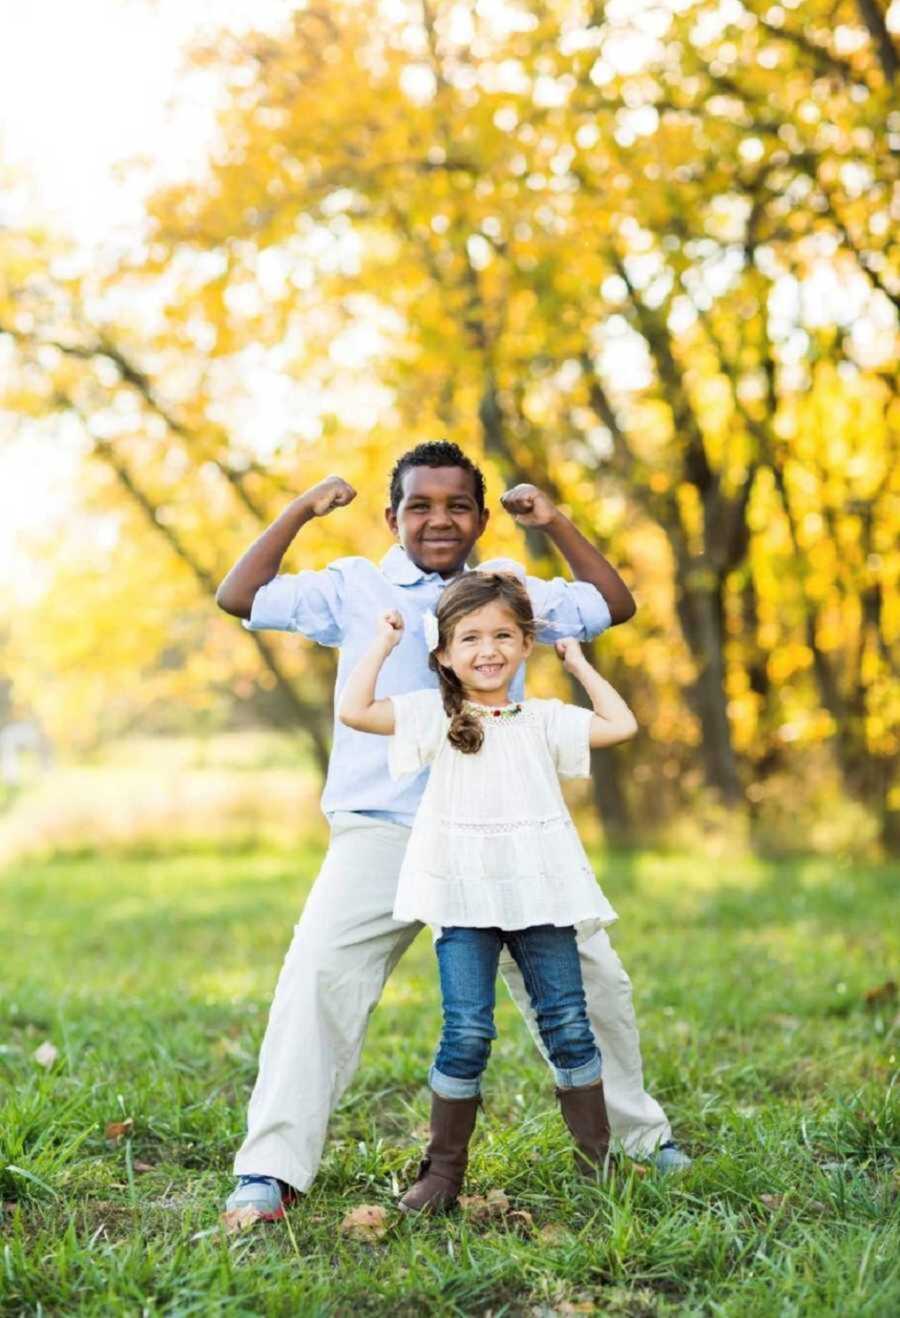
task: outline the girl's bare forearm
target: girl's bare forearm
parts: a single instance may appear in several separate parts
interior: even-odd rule
[[[635,717],[626,702],[610,683],[586,661],[575,670],[575,675],[584,688],[590,700],[596,716],[625,729],[636,729]]]
[[[343,723],[362,731],[381,731],[382,717],[377,717],[377,712],[386,702],[376,700],[375,691],[378,677],[390,651],[382,642],[377,642],[363,656],[352,671],[344,687],[338,710],[338,716]],[[374,717],[378,726],[370,726]]]

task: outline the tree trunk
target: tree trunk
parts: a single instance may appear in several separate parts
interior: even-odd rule
[[[613,847],[625,847],[634,845],[636,841],[630,807],[622,786],[621,763],[610,748],[594,749],[591,754],[592,790],[594,805],[602,823],[607,843]]]
[[[697,676],[689,692],[690,702],[700,722],[702,735],[701,754],[706,781],[721,797],[725,803],[735,805],[743,801],[743,792],[737,769],[726,705],[722,605],[716,578],[709,568],[695,564],[688,567],[679,566],[677,608],[682,629],[697,669]]]
[[[881,794],[880,827],[880,840],[886,852],[893,855],[900,855],[900,802],[897,798],[897,794],[900,790],[900,757],[895,756],[882,761],[883,788]]]
[[[620,761],[608,751],[595,751],[592,756],[592,784],[594,804],[603,824],[605,834],[612,845],[625,845],[632,839],[632,824],[628,802],[622,785]],[[488,372],[479,407],[479,415],[486,452],[500,460],[506,470],[507,476],[517,482],[530,482],[538,484],[554,498],[560,497],[545,470],[526,472],[513,458],[506,440],[503,416],[498,397],[496,382]],[[524,528],[530,555],[551,570],[555,567],[554,556],[548,552],[548,542],[543,533],[535,528]],[[586,694],[574,679],[571,684],[575,703],[587,705]],[[583,647],[593,663],[592,644]]]
[[[631,477],[631,487],[666,532],[676,564],[677,611],[681,628],[699,674],[687,697],[702,726],[701,755],[706,781],[727,804],[743,804],[744,796],[737,769],[726,705],[722,595],[726,575],[740,564],[746,555],[749,537],[745,516],[757,466],[751,463],[738,496],[727,496],[707,456],[703,431],[691,399],[664,314],[644,302],[630,280],[624,260],[614,251],[610,253],[612,264],[628,288],[636,325],[653,358],[663,397],[672,411],[673,432],[683,439],[681,479],[694,486],[703,510],[704,554],[691,554],[677,504],[671,493],[659,499],[635,475],[638,464],[601,381],[592,368],[591,402],[601,420],[610,428],[619,455]]]
[[[635,839],[631,810],[622,782],[622,761],[611,748],[599,748],[591,751],[591,783],[594,806],[601,821],[608,845],[619,847],[632,845]],[[585,708],[590,707],[590,702],[583,687],[572,675],[567,674],[573,703]],[[594,641],[581,646],[585,654],[596,667],[596,649]]]

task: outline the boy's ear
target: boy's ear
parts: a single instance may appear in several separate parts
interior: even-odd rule
[[[480,515],[480,528],[476,540],[479,539],[485,530],[490,516],[490,509],[484,508]]]
[[[396,513],[389,505],[384,511],[385,520],[391,532],[394,536],[398,536],[398,525]]]

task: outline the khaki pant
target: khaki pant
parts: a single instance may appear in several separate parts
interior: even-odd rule
[[[422,926],[392,920],[393,901],[409,829],[347,812],[333,816],[331,844],[299,920],[279,978],[262,1046],[258,1077],[249,1103],[247,1136],[235,1159],[235,1173],[274,1175],[301,1191],[313,1182],[321,1160],[330,1115],[356,1071],[369,1018],[393,969]],[[589,1017],[602,1055],[605,1094],[613,1135],[632,1156],[647,1155],[670,1137],[670,1128],[660,1105],[646,1093],[630,982],[604,931],[579,946]],[[536,1042],[541,1046],[521,975],[508,953],[501,959],[500,971]]]

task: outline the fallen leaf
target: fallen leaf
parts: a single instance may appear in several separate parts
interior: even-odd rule
[[[650,1170],[647,1165],[637,1162],[633,1162],[630,1169],[633,1175],[639,1178],[643,1178],[647,1176]]]
[[[592,1300],[587,1299],[575,1302],[569,1301],[563,1301],[557,1306],[556,1313],[561,1314],[592,1313],[597,1312],[596,1305]]]
[[[511,1211],[506,1217],[506,1221],[509,1225],[525,1232],[532,1232],[534,1229],[534,1223],[532,1215],[528,1210],[520,1209],[516,1209]]]
[[[220,1038],[211,1044],[211,1050],[217,1058],[225,1058],[233,1055],[235,1050],[235,1044],[233,1040],[228,1038]]]
[[[262,1218],[261,1212],[253,1206],[248,1206],[230,1210],[221,1215],[221,1220],[226,1232],[230,1234],[239,1233],[251,1227],[254,1223]]]
[[[46,1041],[36,1049],[32,1055],[34,1060],[41,1066],[47,1069],[51,1068],[57,1059],[59,1054],[57,1049],[50,1041]]]
[[[189,1243],[193,1243],[197,1241],[208,1237],[214,1234],[218,1231],[218,1227],[212,1227],[197,1232],[189,1237]]]
[[[140,1160],[135,1159],[132,1164],[134,1172],[140,1174],[154,1171],[156,1167]]]
[[[864,1001],[868,1007],[874,1007],[897,998],[898,988],[896,980],[887,980],[882,984],[867,991],[864,995]]]
[[[509,1199],[503,1190],[493,1189],[488,1192],[487,1196],[476,1195],[459,1197],[459,1205],[465,1215],[475,1221],[482,1221],[494,1217],[501,1217],[508,1213],[510,1209]]]
[[[387,1209],[378,1205],[361,1205],[346,1214],[338,1230],[354,1239],[367,1240],[379,1240],[387,1231],[389,1226]]]
[[[798,1029],[802,1022],[798,1017],[787,1014],[777,1013],[768,1017],[769,1021],[777,1025],[783,1029],[792,1031]]]
[[[777,1211],[783,1207],[787,1200],[788,1196],[784,1194],[762,1194],[759,1199],[767,1208],[773,1211]]]
[[[557,1223],[548,1223],[541,1227],[538,1232],[538,1237],[541,1242],[551,1246],[568,1242],[571,1238],[571,1234],[567,1228],[561,1224]]]
[[[105,1139],[112,1141],[117,1142],[122,1138],[131,1134],[133,1129],[133,1119],[128,1118],[120,1122],[111,1122],[106,1125],[105,1130]]]
[[[805,1206],[808,1211],[815,1213],[824,1213],[828,1211],[827,1205],[820,1201],[816,1200],[809,1200]]]

